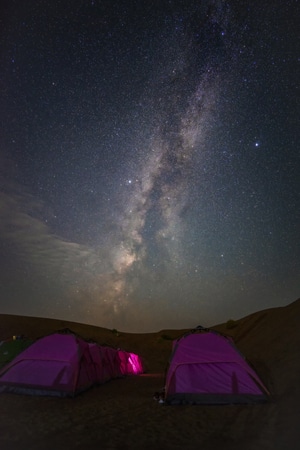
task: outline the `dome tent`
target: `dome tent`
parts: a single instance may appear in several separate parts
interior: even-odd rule
[[[165,403],[170,404],[219,404],[252,403],[263,402],[267,400],[269,393],[265,386],[243,356],[235,346],[232,339],[209,329],[200,326],[173,342],[173,349],[166,377],[165,392]]]
[[[59,396],[63,397],[68,396],[73,396],[87,389],[93,385],[95,378],[95,371],[89,351],[89,347],[88,343],[71,333],[65,334],[55,333],[39,339],[22,352],[0,371],[0,391],[30,394]]]

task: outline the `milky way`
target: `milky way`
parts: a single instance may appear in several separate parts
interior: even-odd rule
[[[130,331],[148,331],[171,327],[183,328],[200,324],[209,325],[271,306],[283,305],[296,299],[299,294],[299,197],[298,102],[297,51],[296,0],[267,6],[257,2],[218,1],[160,2],[159,6],[116,3],[114,10],[103,1],[72,1],[68,7],[55,0],[51,4],[41,1],[23,10],[21,0],[4,9],[1,55],[4,78],[1,113],[3,128],[1,159],[1,312],[62,318]]]

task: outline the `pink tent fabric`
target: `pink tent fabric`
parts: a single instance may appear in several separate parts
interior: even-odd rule
[[[0,371],[0,392],[9,392],[59,396],[74,396],[96,384],[102,384],[112,379],[131,374],[143,373],[142,363],[139,367],[139,370],[133,369],[130,363],[125,368],[121,367],[120,355],[127,353],[125,352],[93,343],[89,343],[71,333],[55,333],[38,340],[20,354]],[[140,360],[137,354],[136,358]]]
[[[248,364],[245,359],[236,348],[231,339],[210,330],[203,331],[189,334],[174,342],[173,347],[173,352],[167,374],[165,391],[166,403],[172,404],[233,403],[244,403],[265,401],[268,392],[256,373]]]
[[[141,358],[136,354],[128,352],[123,351],[119,351],[119,358],[121,362],[120,368],[122,373],[125,375],[132,374],[136,375],[137,374],[143,373],[143,366]]]
[[[128,362],[128,373],[136,375],[139,374],[143,373],[143,364],[141,359],[139,355],[133,353],[129,353]]]
[[[125,375],[128,371],[128,356],[127,352],[123,351],[119,351],[120,368],[122,374]]]

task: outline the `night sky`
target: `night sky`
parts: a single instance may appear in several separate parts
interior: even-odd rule
[[[0,31],[1,96],[0,101],[0,313],[57,318],[134,332],[157,331],[161,329],[206,326],[242,317],[258,310],[290,304],[300,296],[300,244],[299,9],[299,0],[190,0],[122,0],[8,0],[1,2]]]

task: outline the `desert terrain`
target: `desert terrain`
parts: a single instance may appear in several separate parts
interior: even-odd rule
[[[260,311],[238,320],[216,325],[214,329],[233,337],[235,344],[255,369],[272,395],[267,403],[255,405],[197,406],[168,406],[153,400],[154,393],[164,387],[164,376],[173,341],[187,330],[163,330],[156,333],[134,334],[59,320],[7,315],[0,315],[0,342],[20,335],[33,339],[67,327],[86,339],[137,353],[143,357],[145,371],[142,375],[113,380],[90,389],[74,398],[39,397],[4,393],[0,394],[0,450],[21,450],[100,449],[104,450],[177,449],[193,450],[201,447],[210,450],[218,448],[236,450],[295,450],[300,447],[300,299],[287,306]]]

